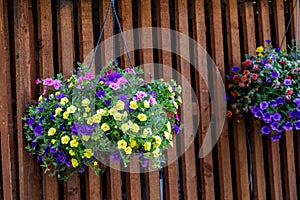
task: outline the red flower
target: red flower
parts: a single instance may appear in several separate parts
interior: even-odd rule
[[[291,79],[291,76],[287,76],[286,79]]]
[[[235,82],[239,82],[240,80],[240,79],[238,75],[234,75],[233,78],[233,79]]]
[[[258,76],[257,74],[253,73],[252,75],[252,79],[255,80],[257,80]]]
[[[288,96],[285,96],[285,100],[291,100],[291,96],[290,95],[286,95]]]
[[[234,97],[238,96],[238,93],[235,91],[233,91],[230,93],[232,97]]]
[[[259,65],[254,65],[253,67],[253,71],[256,71],[254,72],[258,71],[259,67]]]
[[[287,64],[286,63],[285,61],[279,61],[279,64],[283,66]]]
[[[243,74],[248,75],[246,74],[250,74],[250,71],[249,70],[245,70],[244,69]]]
[[[286,94],[288,95],[292,95],[293,94],[293,90],[289,89],[290,90],[287,90]]]
[[[244,67],[246,67],[246,62],[242,62],[242,67],[246,68]]]
[[[240,87],[245,87],[245,83],[241,82],[239,84]]]
[[[233,84],[228,84],[228,88],[232,88],[233,86]]]
[[[248,79],[248,77],[244,75],[244,76],[241,77],[241,81],[244,82],[246,82]]]
[[[272,63],[272,59],[269,59],[268,62],[269,64]]]
[[[252,61],[247,59],[246,61],[246,65],[249,66],[252,64]]]

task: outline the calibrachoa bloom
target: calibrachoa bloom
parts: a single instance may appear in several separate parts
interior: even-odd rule
[[[270,40],[267,40],[268,46],[265,48],[261,46],[256,49],[257,55],[253,56],[247,56],[246,60],[242,63],[242,67],[235,66],[231,69],[231,73],[227,77],[229,82],[228,87],[228,100],[231,104],[231,112],[240,115],[249,111],[253,116],[262,120],[261,134],[267,135],[271,135],[272,141],[278,141],[281,137],[282,131],[297,129],[295,130],[300,130],[300,98],[299,100],[300,88],[299,59],[296,58],[295,49],[297,48],[293,47],[287,51],[276,48],[272,48]],[[299,50],[297,50],[297,55],[299,55]]]
[[[59,179],[65,179],[70,175],[84,172],[89,166],[98,174],[102,169],[96,160],[98,154],[105,151],[116,162],[122,162],[125,168],[130,161],[130,155],[138,157],[142,167],[147,167],[148,163],[152,163],[154,167],[160,168],[165,162],[163,151],[173,144],[173,137],[181,131],[180,117],[177,112],[179,106],[182,102],[180,95],[181,89],[175,81],[165,82],[161,80],[154,80],[147,82],[140,77],[143,72],[138,68],[124,70],[117,67],[117,62],[110,62],[107,66],[103,67],[99,75],[95,75],[82,65],[74,71],[71,77],[65,80],[60,73],[56,78],[37,79],[36,83],[44,86],[43,93],[39,98],[38,104],[28,108],[28,115],[23,118],[26,122],[24,126],[26,138],[28,142],[26,149],[36,156],[39,163],[49,171],[51,165],[54,170],[50,174],[57,175]]]

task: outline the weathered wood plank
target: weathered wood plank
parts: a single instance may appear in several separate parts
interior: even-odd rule
[[[174,142],[173,148],[169,147],[167,155],[168,159],[168,166],[164,168],[164,191],[166,199],[179,199],[178,192],[178,177],[174,175],[177,174],[177,167],[176,162],[170,163],[175,156],[176,158],[176,142]],[[170,22],[169,1],[167,0],[156,0],[157,9],[156,7],[157,25],[158,27],[170,29]],[[159,70],[163,73],[162,74],[165,81],[170,81],[172,78],[172,57],[170,52],[159,50],[159,63],[164,65],[164,68]],[[161,38],[160,32],[156,34],[158,34],[158,43],[162,46],[167,46],[171,47],[171,38]]]
[[[182,86],[182,101],[184,102],[181,107],[181,117],[185,127],[183,131],[183,135],[181,139],[181,146],[185,151],[181,158],[182,166],[182,179],[183,187],[184,199],[198,199],[197,184],[196,162],[195,159],[196,158],[195,151],[194,142],[190,141],[192,136],[187,134],[192,134],[194,130],[193,127],[192,105],[192,96],[190,86],[191,80],[190,63],[179,57],[181,56],[177,56],[177,68],[181,75],[187,81],[180,81],[183,79],[179,77],[180,83]],[[175,19],[176,31],[180,32],[186,35],[189,35],[188,18],[188,1],[184,0],[175,1]],[[189,58],[190,53],[188,44],[184,44],[182,40],[177,39],[176,44],[177,51],[180,55],[184,53]]]
[[[0,89],[1,94],[0,99],[0,104],[1,120],[0,127],[1,161],[2,181],[1,192],[0,197],[4,199],[17,199],[17,184],[16,180],[17,176],[16,166],[14,164],[17,158],[14,155],[15,149],[11,146],[17,146],[16,139],[13,133],[13,129],[14,123],[13,124],[12,98],[11,89],[12,91],[11,82],[10,50],[9,45],[8,20],[8,15],[7,11],[8,9],[6,1],[0,0],[0,56],[0,63],[2,63],[2,66],[0,70],[0,77],[2,77],[2,85]]]
[[[197,95],[199,100],[200,108],[200,113],[201,117],[200,122],[200,127],[198,131],[199,137],[199,147],[201,147],[203,139],[206,137],[210,121],[208,120],[210,119],[209,98],[208,87],[202,77],[203,74],[198,74],[196,71],[197,89]],[[201,184],[202,198],[207,200],[211,199],[215,199],[214,181],[213,160],[212,151],[209,154],[200,160],[200,170]],[[206,35],[207,29],[206,31],[205,16],[205,9],[204,0],[196,0],[193,5],[194,9],[194,16],[193,14],[194,20],[194,39],[202,46],[200,47],[206,48]],[[204,52],[195,52],[195,55],[201,55],[200,57],[196,56],[196,61],[199,67],[207,67]],[[205,73],[206,76],[208,76],[208,71],[202,69]]]
[[[51,0],[41,0],[37,2],[38,10],[38,25],[39,31],[38,29],[39,47],[39,59],[40,77],[43,78],[50,77],[54,76],[53,52],[52,18]],[[55,176],[49,178],[48,174],[43,174],[43,199],[58,199],[58,182]]]
[[[32,7],[31,2],[26,0],[19,1],[14,1],[14,12],[15,58],[16,74],[17,120],[18,147],[19,187],[19,199],[40,199],[39,169],[33,157],[26,152],[24,146],[25,146],[23,130],[23,125],[22,116],[25,114],[27,105],[31,104],[33,99],[35,98],[36,88],[34,85],[34,81],[36,78],[36,67],[34,51],[34,39],[33,18],[31,9]]]
[[[284,8],[284,0],[278,0],[271,3],[274,5],[273,11],[274,11],[275,22],[276,38],[276,46],[280,46],[285,33],[285,25]],[[286,39],[284,39],[283,42],[282,47],[285,48],[286,48]]]
[[[237,190],[237,195],[238,199],[250,199],[248,168],[247,145],[246,141],[245,118],[240,119],[240,123],[236,123],[236,120],[234,120],[234,129],[233,129],[235,152],[234,150],[235,156],[235,163]],[[238,65],[241,63],[240,57],[240,52],[235,50],[240,48],[240,44],[238,14],[238,9],[237,4],[235,0],[227,0],[227,18],[228,46],[229,66]]]

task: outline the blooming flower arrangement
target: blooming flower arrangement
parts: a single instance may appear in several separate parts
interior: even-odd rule
[[[276,48],[272,48],[270,40],[267,40],[268,46],[265,48],[261,46],[256,49],[257,55],[253,56],[246,55],[246,58],[241,67],[237,66],[232,67],[231,74],[227,76],[229,84],[228,85],[228,95],[227,97],[230,103],[230,111],[227,112],[228,116],[232,116],[232,110],[234,114],[241,115],[246,112],[250,112],[254,117],[262,120],[263,124],[261,130],[261,134],[270,135],[272,140],[275,141],[279,140],[283,131],[295,129],[300,130],[300,81],[299,66],[300,62],[297,58],[297,53],[299,56],[299,51],[292,47],[289,52]]]
[[[41,80],[37,80],[36,84],[42,84],[44,88],[43,94],[39,98],[37,105],[29,106],[27,115],[23,118],[26,122],[24,126],[26,138],[28,142],[27,150],[37,157],[38,162],[48,171],[52,168],[50,175],[57,174],[60,179],[66,178],[70,175],[84,172],[89,166],[98,174],[101,170],[99,159],[106,155],[115,162],[122,161],[125,168],[130,161],[130,156],[135,155],[143,167],[147,167],[149,160],[154,167],[160,167],[165,161],[164,152],[172,143],[174,134],[178,134],[182,127],[177,111],[181,101],[180,95],[181,89],[175,81],[165,82],[161,79],[148,82],[141,78],[142,70],[138,68],[119,69],[116,62],[110,62],[107,66],[103,67],[98,76],[92,73],[83,65],[73,72],[72,76],[68,79],[63,78],[62,74],[58,74],[56,79],[48,78]]]

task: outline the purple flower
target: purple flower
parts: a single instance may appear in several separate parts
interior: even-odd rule
[[[59,163],[60,162],[65,163],[66,159],[66,154],[64,152],[60,152],[54,156],[56,162]]]
[[[276,55],[276,54],[271,53],[267,55],[269,56],[268,57],[274,60],[274,58],[275,60],[277,56]]]
[[[55,96],[58,100],[59,99],[64,98],[66,96],[64,95],[66,94],[62,93]]]
[[[273,108],[277,106],[277,104],[276,100],[272,100],[271,99],[270,104]]]
[[[53,84],[53,80],[51,78],[47,78],[43,81],[43,85],[46,86],[52,86]]]
[[[61,86],[61,80],[56,80],[58,79],[54,80],[53,81],[53,86],[57,91]]]
[[[281,136],[281,134],[273,134],[271,137],[272,141],[275,141],[273,142],[280,140]]]
[[[27,124],[30,126],[32,126],[35,122],[33,117],[31,117],[27,120]]]
[[[271,81],[272,80],[268,77],[266,77],[266,83],[270,83]]]
[[[272,116],[268,113],[266,113],[262,115],[262,119],[267,123],[270,123],[272,120]]]
[[[282,116],[278,113],[274,113],[273,116],[274,121],[280,121],[281,117]]]
[[[56,153],[57,151],[55,148],[51,147],[50,146],[49,151],[52,153]]]
[[[34,132],[35,134],[40,136],[44,131],[44,128],[42,126],[38,125],[36,125],[34,129]]]
[[[31,143],[31,147],[34,148],[35,148],[36,144],[36,142],[32,141]]]
[[[265,63],[265,68],[270,69],[274,68],[273,67],[271,64],[267,63],[266,65]]]
[[[277,105],[281,105],[284,104],[285,100],[283,97],[279,97],[276,99]]]
[[[89,72],[85,74],[84,78],[87,80],[91,80],[95,77],[93,73],[91,72]]]
[[[280,48],[276,48],[275,50],[276,52],[280,52]]]
[[[107,80],[110,82],[114,82],[121,77],[123,76],[119,73],[111,73],[113,74],[109,74],[107,77]]]
[[[129,97],[123,94],[120,94],[118,98],[120,100],[124,102],[127,102],[129,98]]]
[[[272,78],[277,78],[279,74],[277,71],[273,71],[271,74]]]
[[[226,93],[225,96],[225,100],[228,101],[230,100],[230,94]]]
[[[148,94],[142,91],[139,91],[135,94],[137,99],[138,100],[143,101],[141,100],[147,96],[147,95]]]
[[[250,110],[253,114],[256,114],[260,112],[260,110],[257,106],[253,106]]]
[[[270,131],[271,131],[269,126],[263,126],[261,129],[262,134],[268,135],[269,133],[270,135]]]
[[[153,105],[157,104],[156,99],[152,97],[149,98],[149,103]]]
[[[84,173],[86,169],[86,166],[84,164],[82,167],[78,169],[78,173]]]
[[[120,162],[121,160],[121,156],[119,151],[118,151],[111,153],[111,156],[114,162]]]
[[[291,122],[288,121],[283,124],[283,128],[286,130],[292,130],[293,128],[293,126]]]
[[[50,120],[55,120],[55,116],[54,118],[55,113],[53,112],[50,116]]]
[[[77,128],[77,124],[73,124],[71,128],[71,131],[72,135],[77,136],[78,136],[78,132],[76,126]]]
[[[178,125],[174,124],[174,126],[173,127],[176,132],[176,134],[179,134],[180,133],[180,129]]]
[[[66,127],[65,124],[61,124],[59,128],[60,131],[61,129],[61,131],[65,130]]]
[[[104,102],[107,107],[110,106],[111,106],[111,100],[109,98],[108,100],[104,100]]]
[[[237,66],[233,66],[231,69],[231,71],[235,73],[239,71],[239,67]]]
[[[270,41],[272,40],[268,39],[266,40],[267,44],[270,44],[272,42]]]
[[[268,60],[264,59],[261,60],[262,64],[266,65],[264,64],[268,64]]]
[[[293,100],[294,103],[298,105],[300,104],[300,98],[297,98]]]
[[[143,157],[142,159],[141,166],[145,168],[146,167],[148,166],[148,159],[147,159]]]
[[[291,85],[292,84],[292,80],[290,79],[285,79],[284,82],[285,85]]]
[[[71,160],[67,159],[65,162],[66,166],[68,167],[72,166]]]
[[[296,121],[294,125],[296,130],[300,130],[300,120]]]
[[[80,125],[79,127],[79,125],[76,127],[79,134],[86,136],[91,136],[93,131],[94,131],[93,127],[90,125]]]
[[[156,92],[150,91],[146,93],[148,94],[154,98],[156,98],[157,95]]]
[[[262,110],[266,110],[267,106],[268,108],[268,103],[266,101],[262,101],[260,104],[260,109]]]
[[[37,157],[37,162],[40,163],[45,159],[41,156],[39,154]]]
[[[295,110],[291,110],[289,113],[290,118],[298,118],[299,114],[299,112]]]
[[[275,131],[280,131],[278,129],[280,125],[278,122],[274,122],[270,124],[271,129]]]
[[[99,98],[101,98],[105,96],[106,94],[104,90],[100,90],[96,92],[96,96]]]

